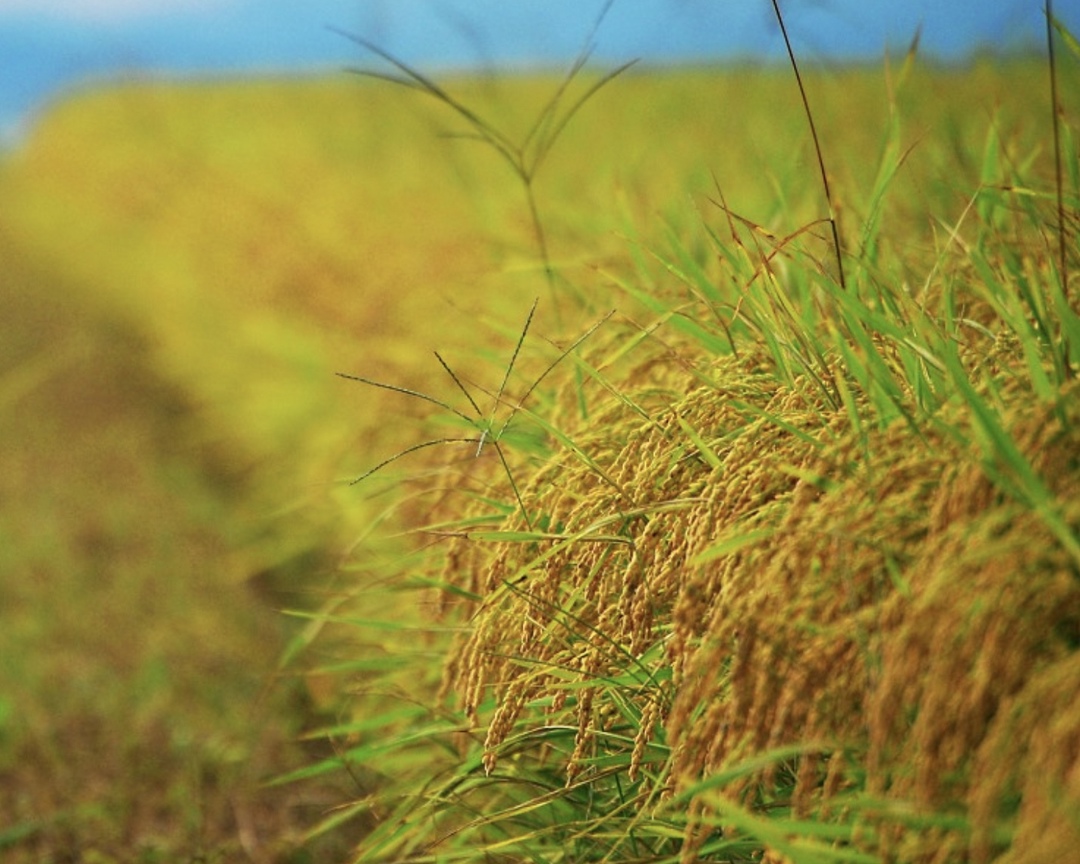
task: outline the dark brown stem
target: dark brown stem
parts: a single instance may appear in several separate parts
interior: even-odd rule
[[[1066,310],[1071,309],[1069,293],[1067,261],[1067,249],[1063,187],[1063,170],[1060,138],[1059,100],[1053,35],[1054,19],[1052,8],[1052,0],[1046,0],[1045,7],[1051,100],[1051,106],[1055,161],[1055,176],[1058,234],[1059,271],[1064,302]],[[1068,337],[1064,335],[1064,374],[1067,379],[1072,377],[1072,346],[1068,345]]]
[[[830,188],[822,151],[806,92],[799,69],[780,9],[778,0],[771,0],[794,72],[811,133],[828,209],[834,249],[838,268],[838,279],[842,289],[846,289],[846,282],[836,212]]]

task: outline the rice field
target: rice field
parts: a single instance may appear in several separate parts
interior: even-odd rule
[[[1063,861],[1075,844],[1080,559],[1076,382],[1077,58],[1062,61],[1063,206],[1059,212],[1046,62],[984,59],[959,69],[901,56],[872,67],[803,70],[833,194],[824,200],[815,152],[789,69],[628,70],[593,92],[563,127],[542,124],[559,78],[451,79],[441,85],[527,155],[532,128],[560,130],[527,184],[447,103],[362,77],[124,84],[77,93],[55,104],[2,164],[0,414],[0,847],[5,861],[559,861]],[[604,73],[595,69],[572,81],[557,109],[572,106]],[[831,204],[842,252],[838,265],[827,220]]]

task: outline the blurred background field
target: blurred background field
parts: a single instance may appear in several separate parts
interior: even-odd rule
[[[655,246],[700,214],[719,223],[716,186],[735,210],[782,236],[821,214],[808,135],[788,71],[750,67],[627,74],[603,90],[571,123],[536,184],[555,262],[586,303],[561,325],[552,315],[521,192],[506,168],[436,107],[383,83],[350,77],[120,85],[88,90],[54,105],[0,165],[0,802],[0,858],[18,861],[337,860],[350,837],[323,836],[316,847],[294,850],[299,834],[351,792],[338,780],[266,789],[260,781],[316,759],[323,744],[296,742],[297,733],[333,716],[336,689],[306,671],[334,657],[332,640],[290,653],[306,624],[279,613],[282,608],[315,608],[342,589],[342,571],[372,573],[407,550],[382,480],[351,487],[348,480],[429,434],[411,400],[334,376],[348,372],[461,401],[431,352],[437,349],[464,379],[494,389],[532,299],[543,299],[531,339],[562,344],[602,313],[644,314],[598,275],[597,263],[619,271],[632,234]],[[1050,114],[1041,61],[922,67],[899,97],[909,155],[889,200],[892,241],[933,251],[941,227],[926,218],[926,199],[956,214],[979,181],[980,155],[992,127],[1021,155],[1039,150]],[[807,81],[848,224],[862,223],[889,115],[888,70],[878,66],[815,73]],[[557,82],[551,78],[461,78],[448,85],[521,136]]]

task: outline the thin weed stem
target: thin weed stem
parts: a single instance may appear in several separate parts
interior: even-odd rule
[[[838,269],[838,278],[841,289],[846,289],[846,281],[835,206],[830,187],[822,150],[806,91],[780,8],[778,0],[771,0],[793,70],[809,125],[828,209],[834,250]]]
[[[1061,149],[1060,108],[1053,30],[1055,21],[1052,0],[1045,0],[1045,8],[1052,123],[1055,164],[1055,178],[1058,238],[1058,263],[1065,308],[1071,308],[1069,293],[1068,277],[1064,195],[1063,162]],[[1069,344],[1067,333],[1063,333],[1064,364],[1064,375],[1066,379],[1072,378],[1072,348]]]

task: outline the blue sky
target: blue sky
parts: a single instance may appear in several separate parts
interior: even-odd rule
[[[578,52],[605,0],[119,0],[0,0],[0,135],[11,138],[37,107],[64,90],[87,80],[146,75],[239,74],[327,69],[370,62],[357,47],[328,28],[335,27],[360,34],[425,69],[477,65],[493,67],[564,63]],[[1014,48],[1040,44],[1045,34],[1041,0],[781,0],[788,28],[803,59],[880,59],[887,45],[901,51],[921,23],[923,52],[945,59],[962,58],[978,47]],[[637,58],[659,62],[726,59],[737,55],[776,59],[783,50],[769,0],[615,0],[595,38],[595,59],[611,63]],[[1080,28],[1080,0],[1057,0],[1055,11],[1075,31]]]

